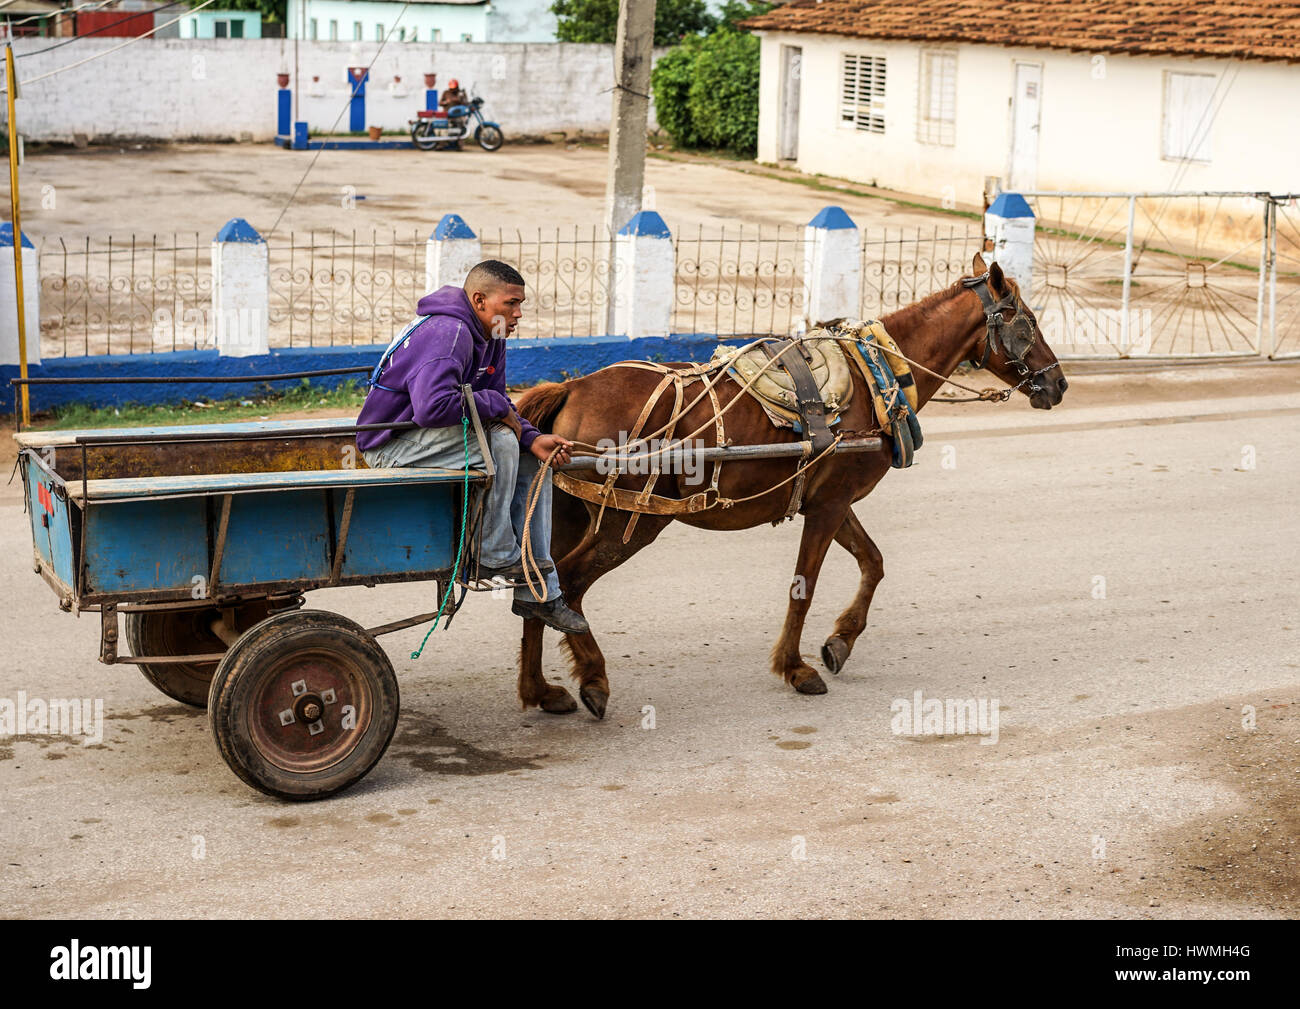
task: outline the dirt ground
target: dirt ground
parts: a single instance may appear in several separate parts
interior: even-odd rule
[[[474,229],[520,229],[524,232],[577,225],[585,229],[602,223],[608,152],[597,145],[555,144],[509,146],[491,154],[472,148],[457,153],[408,150],[294,152],[263,144],[217,145],[181,144],[140,149],[96,148],[51,151],[29,157],[22,171],[24,226],[34,237],[161,235],[197,232],[206,243],[230,217],[244,217],[266,237],[285,205],[289,206],[276,232],[341,231],[432,229],[445,212],[459,213]],[[658,211],[676,234],[687,228],[748,224],[802,226],[829,202],[841,205],[859,225],[951,225],[961,232],[979,222],[902,206],[887,200],[825,191],[782,181],[782,173],[742,163],[686,156],[670,159],[649,157],[646,168],[647,206]]]
[[[97,665],[98,622],[63,613],[29,567],[30,531],[11,487],[0,508],[0,628],[9,650],[0,696],[101,698],[103,741],[36,735],[0,740],[0,900],[8,917],[299,916],[941,917],[1268,918],[1300,914],[1300,658],[1294,577],[1299,547],[1300,366],[1274,364],[1097,376],[1074,370],[1064,404],[1046,415],[1024,404],[927,407],[918,465],[891,475],[856,510],[884,553],[886,571],[865,636],[825,697],[798,696],[768,672],[768,652],[782,621],[799,532],[797,522],[724,536],[678,526],[591,591],[586,609],[609,660],[612,697],[606,720],[519,711],[513,688],[518,623],[505,601],[479,596],[413,661],[423,627],[381,638],[401,680],[403,713],[389,754],[364,782],[329,802],[287,806],[245,788],[219,760],[202,713],[167,700],[130,667]],[[986,699],[1000,714],[996,744],[968,734],[895,734],[894,707],[920,690],[926,698]],[[309,603],[373,625],[430,608],[426,585],[317,592]],[[857,582],[856,565],[834,546],[817,591],[802,648],[810,663]],[[547,677],[562,682],[566,667],[548,633]]]

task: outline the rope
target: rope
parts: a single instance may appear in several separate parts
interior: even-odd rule
[[[541,495],[541,489],[554,457],[561,449],[557,445],[542,463],[531,483],[527,497],[527,508],[522,533],[522,543],[521,558],[524,570],[525,582],[535,601],[545,602],[545,579],[532,547],[531,528],[533,515]],[[539,592],[537,585],[541,585],[543,589]]]
[[[462,417],[462,430],[465,461],[465,470],[463,482],[461,525],[457,553],[452,575],[431,626],[420,645],[410,656],[412,660],[418,659],[422,653],[429,638],[438,625],[444,610],[455,588],[466,538],[470,468],[468,441],[469,417]]]

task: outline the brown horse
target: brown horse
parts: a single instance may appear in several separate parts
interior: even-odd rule
[[[1048,409],[1059,403],[1068,385],[1032,314],[1022,303],[1016,284],[976,254],[972,265],[976,276],[882,318],[906,358],[945,378],[965,359],[985,367],[1010,385],[1019,384],[1035,408]],[[889,437],[880,452],[828,455],[808,469],[802,507],[804,523],[796,567],[802,591],[792,592],[784,625],[772,654],[772,670],[802,694],[826,693],[825,681],[800,655],[800,637],[822,564],[832,539],[849,551],[860,565],[860,587],[821,650],[825,666],[835,674],[843,667],[865,626],[873,594],[883,575],[882,555],[851,510],[892,467]],[[641,514],[628,543],[622,542],[629,514],[608,509],[597,529],[597,506],[556,490],[551,551],[568,605],[581,613],[584,596],[594,582],[651,543],[672,520],[711,530],[736,530],[780,521],[790,502],[790,482],[772,492],[735,506],[673,515]],[[613,366],[577,379],[533,387],[519,399],[519,410],[541,429],[592,445],[630,430],[662,377],[651,371]],[[559,714],[576,710],[576,703],[566,688],[546,682],[541,667],[542,621],[524,621],[518,688],[521,703]],[[598,718],[604,716],[609,694],[604,657],[591,633],[565,637],[582,703]],[[789,477],[800,461],[781,458],[723,464],[718,492],[733,500],[756,494]],[[757,402],[743,394],[726,416],[726,435],[733,445],[791,442],[799,436],[773,425]],[[855,368],[855,393],[836,430],[864,436],[876,430],[870,396]],[[713,407],[705,397],[676,426],[679,435],[698,429],[705,444],[714,444]],[[662,475],[654,493],[683,499],[699,489],[683,475]],[[664,395],[642,430],[653,433],[670,418],[674,397]],[[941,387],[941,379],[914,367],[920,406]],[[724,407],[741,389],[729,377],[716,390]],[[645,485],[645,476],[625,476],[615,485],[637,491]]]

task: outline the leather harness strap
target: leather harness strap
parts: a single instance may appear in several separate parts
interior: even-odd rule
[[[808,352],[801,341],[796,341],[797,354],[781,354],[773,349],[772,343],[780,343],[788,341],[764,341],[760,345],[769,358],[775,361],[789,376],[793,385],[804,434],[804,459],[822,452],[835,440],[826,423],[826,407],[808,364]],[[790,499],[786,510],[780,519],[773,521],[774,525],[797,514],[801,507],[806,481],[806,471],[801,471],[794,480]]]

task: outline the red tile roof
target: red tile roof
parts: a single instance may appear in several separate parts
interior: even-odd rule
[[[741,22],[745,28],[881,39],[971,43],[1063,49],[1090,52],[1300,61],[1300,2],[1237,2],[1230,0],[1130,0],[1126,2],[1070,0],[828,0],[793,0],[766,13]]]

